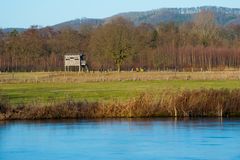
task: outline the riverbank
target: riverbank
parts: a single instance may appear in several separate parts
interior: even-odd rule
[[[228,90],[230,89],[200,89],[198,90],[186,90],[177,92],[171,91],[166,91],[162,92],[157,95],[149,93],[145,93],[136,98],[134,98],[126,102],[111,102],[107,103],[93,102],[79,102],[70,100],[63,103],[59,103],[55,102],[51,104],[41,106],[36,104],[30,105],[21,105],[13,106],[1,100],[0,109],[0,120],[26,120],[49,119],[71,119],[75,118],[79,119],[92,118],[126,118],[161,117],[240,117],[240,89]]]

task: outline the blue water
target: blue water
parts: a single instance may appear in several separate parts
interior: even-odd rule
[[[133,120],[125,119],[120,120],[80,120],[58,121],[13,122],[0,122],[0,160],[91,160],[160,160],[164,159],[169,160],[222,160],[240,160],[240,119],[198,119],[190,120],[160,119],[137,119]]]

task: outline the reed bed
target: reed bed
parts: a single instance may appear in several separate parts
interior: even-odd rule
[[[47,105],[38,106],[28,105],[23,105],[11,106],[5,98],[1,96],[0,109],[0,120],[26,120],[49,119],[76,119],[103,118],[121,118],[166,117],[236,117],[240,116],[240,89],[231,90],[225,89],[202,89],[198,90],[186,90],[177,92],[175,91],[163,91],[157,95],[153,94],[145,93],[124,103],[118,102],[105,103],[95,102],[77,102],[69,100],[63,103],[54,103]]]

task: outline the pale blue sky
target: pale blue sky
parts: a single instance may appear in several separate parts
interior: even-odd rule
[[[39,25],[44,26],[53,25],[62,22],[78,18],[86,17],[91,18],[101,18],[110,16],[121,12],[136,11],[142,11],[161,8],[168,7],[184,7],[209,6],[220,6],[227,7],[240,8],[240,0],[2,0],[0,7],[0,28],[13,27],[28,27],[32,25]]]

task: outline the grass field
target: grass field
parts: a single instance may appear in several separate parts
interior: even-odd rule
[[[28,103],[49,103],[55,101],[59,102],[64,101],[67,99],[79,100],[96,101],[106,102],[116,100],[125,101],[138,95],[143,92],[150,93],[160,92],[164,90],[172,90],[176,91],[180,90],[189,89],[211,88],[215,89],[226,88],[231,89],[240,88],[240,81],[236,80],[172,80],[151,80],[147,81],[116,81],[94,82],[90,82],[62,83],[58,82],[36,83],[0,83],[0,94],[9,98],[11,104]]]
[[[71,72],[67,73],[61,72],[15,73],[0,73],[0,120],[27,119],[55,119],[78,118],[99,118],[156,117],[169,116],[173,117],[216,116],[224,117],[235,116],[240,116],[240,99],[240,71],[222,71],[220,72],[141,72],[120,72],[122,73],[112,72],[77,73]]]

